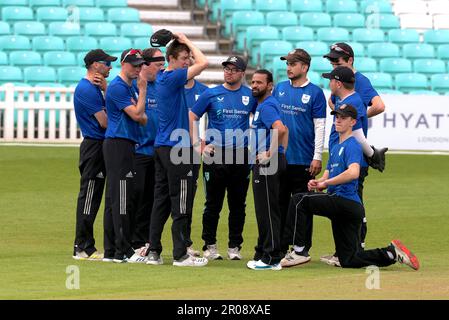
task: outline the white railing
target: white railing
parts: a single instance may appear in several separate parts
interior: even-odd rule
[[[73,98],[74,88],[32,87],[17,87],[12,84],[6,84],[0,87],[0,93],[4,98],[0,103],[0,141],[7,142],[47,142],[76,143],[81,141],[81,137],[77,125],[75,114],[73,107]]]

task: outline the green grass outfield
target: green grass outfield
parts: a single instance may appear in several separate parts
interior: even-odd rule
[[[255,272],[246,268],[246,263],[252,256],[257,236],[252,191],[247,194],[247,221],[244,232],[243,261],[213,261],[203,268],[178,268],[172,266],[170,221],[163,235],[165,265],[157,266],[80,261],[71,258],[74,235],[75,208],[79,179],[77,168],[78,148],[68,147],[46,147],[0,146],[0,299],[296,299],[449,299],[449,157],[436,155],[387,155],[387,171],[382,174],[371,170],[365,186],[365,195],[368,223],[367,244],[369,248],[384,246],[393,238],[400,238],[420,259],[422,267],[418,272],[398,264],[380,270],[380,289],[368,290],[365,285],[368,275],[365,269],[344,269],[328,266],[318,261],[321,255],[334,252],[329,220],[319,217],[315,218],[312,258],[310,263],[278,272],[270,271]],[[194,213],[192,235],[196,249],[201,247],[201,216],[204,196],[200,178]],[[78,266],[80,273],[80,289],[70,290],[66,288],[66,268],[72,265]],[[221,215],[218,244],[222,254],[226,254],[227,238],[227,208]],[[96,221],[96,236],[98,248],[102,252],[102,212]]]

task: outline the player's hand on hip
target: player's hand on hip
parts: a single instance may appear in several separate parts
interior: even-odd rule
[[[322,168],[322,162],[319,160],[313,160],[310,165],[309,170],[310,175],[312,176],[316,176],[321,172]]]

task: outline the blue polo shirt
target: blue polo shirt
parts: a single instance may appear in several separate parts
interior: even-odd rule
[[[308,82],[300,87],[296,87],[292,86],[290,80],[278,83],[273,91],[273,96],[280,102],[282,120],[289,130],[289,146],[286,153],[286,157],[288,164],[301,165],[309,166],[313,159],[315,148],[315,129],[313,120],[319,118],[326,118],[326,99],[322,89],[314,84]]]
[[[191,146],[189,134],[188,107],[185,99],[184,86],[187,81],[187,76],[188,68],[166,71],[162,70],[158,72],[156,79],[156,90],[158,94],[158,103],[159,125],[155,141],[155,147],[164,146],[168,146],[172,147],[176,145],[183,147]],[[182,129],[182,135],[176,135],[173,140],[169,137],[175,129]]]
[[[137,105],[138,95],[135,89],[122,80],[120,76],[116,76],[110,83],[106,92],[106,105],[108,117],[108,124],[106,132],[106,138],[121,138],[128,139],[134,142],[138,143],[139,128],[139,124],[129,117],[123,109],[131,105]]]
[[[206,111],[208,115],[208,129],[214,129],[220,133],[220,137],[212,137],[206,136],[207,143],[211,143],[217,146],[240,148],[248,146],[248,139],[249,119],[250,113],[254,113],[257,106],[257,101],[253,98],[251,90],[247,87],[242,85],[238,90],[230,90],[221,85],[205,90],[193,107],[192,112],[200,118]]]
[[[341,143],[338,143],[333,146],[330,152],[329,160],[326,168],[329,172],[329,179],[337,176],[348,169],[349,165],[356,163],[360,164],[363,159],[363,154],[361,146],[354,137],[350,137]],[[355,179],[347,183],[333,186],[329,186],[327,192],[330,194],[335,194],[344,198],[355,201],[361,204],[361,201],[358,195],[358,179]]]
[[[139,136],[138,143],[136,147],[136,153],[145,155],[150,156],[154,156],[154,143],[157,131],[158,125],[157,100],[157,94],[154,82],[147,82],[147,92],[145,106],[145,113],[148,119],[146,126],[139,126]],[[133,81],[133,86],[137,93],[139,93],[136,81]]]
[[[252,140],[251,144],[252,154],[256,149],[258,154],[264,151],[268,151],[270,149],[271,139],[271,131],[273,123],[281,119],[281,112],[280,108],[279,103],[273,96],[269,96],[261,103],[257,107],[253,119],[251,126],[252,132],[251,136]],[[280,153],[284,153],[284,147],[280,144],[278,150]]]
[[[105,101],[101,89],[97,86],[93,84],[87,79],[83,77],[76,87],[74,94],[74,109],[77,121],[79,125],[83,137],[99,140],[104,140],[106,129],[102,128],[95,117],[95,113],[105,110]]]
[[[188,105],[189,110],[192,108],[199,97],[207,88],[209,87],[198,81],[194,80],[194,86],[191,88],[184,88],[185,92],[185,96],[187,107]]]
[[[366,108],[360,96],[356,91],[354,93],[347,97],[343,100],[337,98],[335,104],[335,110],[338,110],[339,107],[344,104],[349,104],[355,107],[357,111],[357,121],[355,125],[352,130],[354,131],[361,128],[363,131],[366,138],[368,127],[368,122],[367,117]],[[336,132],[335,127],[335,117],[334,115],[329,141],[329,150],[332,150],[333,145],[338,144],[339,136],[338,132]],[[368,167],[368,164],[363,157],[361,164],[362,167]]]

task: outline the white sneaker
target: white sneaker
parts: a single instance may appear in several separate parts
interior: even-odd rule
[[[200,257],[200,251],[194,249],[192,244],[192,246],[188,247],[187,248],[187,254],[191,256],[198,257]]]
[[[113,258],[103,258],[102,261],[105,262],[113,262]]]
[[[310,261],[311,259],[310,255],[305,256],[303,255],[298,254],[292,249],[291,251],[287,253],[280,263],[283,267],[290,267],[306,263]]]
[[[129,263],[146,263],[147,261],[147,257],[145,256],[141,256],[140,253],[134,253],[128,260]]]
[[[199,258],[188,255],[186,256],[188,257],[183,260],[174,260],[173,263],[174,266],[178,266],[182,267],[184,266],[197,267],[201,267],[207,265],[208,261],[206,258]]]
[[[338,257],[333,255],[325,255],[320,257],[320,261],[321,261],[329,265],[337,267],[341,267]]]
[[[392,240],[391,244],[395,250],[396,256],[395,260],[400,263],[408,266],[415,270],[418,270],[420,266],[418,258],[406,247],[404,246],[400,240]]]
[[[102,253],[100,253],[97,251],[93,253],[89,256],[85,251],[80,251],[82,252],[75,252],[77,253],[73,256],[73,259],[78,260],[98,261],[102,261],[104,257]]]
[[[115,263],[127,263],[129,259],[129,257],[128,259],[125,255],[123,259],[117,259],[115,257],[112,261]]]
[[[150,251],[147,257],[146,264],[149,265],[161,265],[163,264],[163,260],[161,256],[156,252],[154,251]]]
[[[282,270],[282,267],[280,263],[271,265],[265,263],[260,260],[254,261],[256,260],[251,260],[247,262],[247,267],[253,270],[272,270],[277,271]]]
[[[234,247],[236,248],[228,248],[228,258],[231,260],[242,260],[242,257],[240,251],[238,247]]]
[[[209,260],[221,260],[224,258],[219,254],[218,249],[216,244],[212,244],[214,245],[207,245],[207,249],[203,252],[203,257]]]

